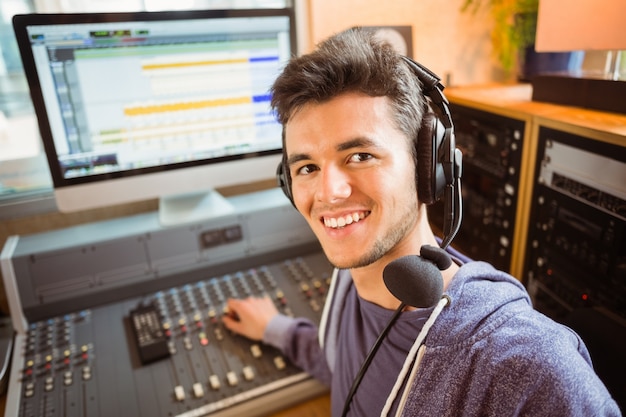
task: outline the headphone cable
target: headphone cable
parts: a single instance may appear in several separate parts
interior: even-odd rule
[[[345,402],[341,417],[346,417],[350,407],[350,404],[364,375],[377,351],[381,345],[383,340],[406,306],[406,303],[401,303],[394,313],[385,327],[379,335],[374,343],[360,368],[358,373],[354,380]]]

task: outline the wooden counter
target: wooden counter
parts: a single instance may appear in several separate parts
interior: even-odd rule
[[[271,417],[327,417],[331,415],[330,406],[330,398],[329,393],[312,399],[295,406],[271,415]]]
[[[497,84],[476,86],[451,88],[445,89],[444,93],[449,100],[454,103],[514,118],[533,122],[584,136],[603,137],[609,142],[624,145],[626,140],[626,114],[610,113],[570,106],[566,106],[534,101],[531,100],[532,88],[531,84],[513,84],[509,85]]]

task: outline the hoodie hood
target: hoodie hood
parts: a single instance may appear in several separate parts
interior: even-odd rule
[[[532,309],[532,304],[529,296],[521,282],[509,275],[497,270],[488,263],[478,261],[463,264],[444,293],[450,298],[450,303],[443,311],[427,337],[426,344],[432,347],[439,346],[461,345],[467,343],[473,344],[482,337],[486,337],[493,329],[520,311]]]

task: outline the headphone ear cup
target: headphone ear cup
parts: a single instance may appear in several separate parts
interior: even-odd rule
[[[428,205],[432,204],[439,200],[442,194],[446,184],[444,170],[440,161],[439,150],[445,138],[445,128],[442,123],[434,113],[427,113],[423,119],[422,125],[418,133],[416,148],[416,181],[419,200]]]
[[[286,166],[286,162],[284,156],[281,161],[277,167],[276,174],[277,185],[281,188],[283,192],[293,205],[294,204],[293,199],[291,193],[291,187],[289,175]]]

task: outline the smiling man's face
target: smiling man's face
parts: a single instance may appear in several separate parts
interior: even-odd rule
[[[402,255],[402,247],[408,244],[411,234],[416,228],[418,214],[414,163],[408,138],[394,125],[389,100],[385,97],[372,97],[357,93],[345,93],[323,104],[308,104],[296,112],[285,126],[287,155],[295,206],[304,216],[319,240],[328,258],[336,267],[345,268],[363,267],[382,259],[392,259]]]

